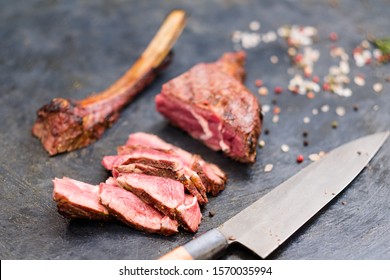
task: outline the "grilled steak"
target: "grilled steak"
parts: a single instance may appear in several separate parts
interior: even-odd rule
[[[156,96],[156,109],[174,125],[182,129],[214,150],[223,152],[228,156],[238,161],[246,163],[253,163],[256,158],[256,147],[261,129],[261,122],[260,107],[256,98],[243,84],[245,72],[243,66],[246,56],[244,52],[226,53],[219,60],[213,63],[199,63],[186,72],[163,85],[161,93]]]
[[[79,181],[65,177],[61,179],[57,178],[53,180],[54,185],[53,194],[53,199],[57,202],[57,206],[59,213],[68,218],[79,218],[99,220],[105,220],[109,219],[109,214],[107,209],[99,203],[99,186],[92,185]]]
[[[136,229],[152,233],[159,233],[168,236],[178,232],[177,227],[177,222],[164,215],[155,208],[147,204],[131,192],[113,185],[102,183],[100,185],[100,199],[102,204],[107,207],[110,213],[111,214],[123,222]]]
[[[206,188],[206,191],[210,193],[215,196],[222,190],[224,189],[227,178],[226,174],[217,166],[215,164],[209,163],[204,160],[198,155],[194,155],[178,147],[168,143],[164,141],[156,135],[140,132],[136,133],[130,134],[125,146],[127,147],[140,146],[145,146],[154,148],[162,150],[169,150],[177,155],[181,160],[184,165],[193,170],[199,175],[203,184]],[[118,147],[118,153],[120,153],[121,149],[125,149],[122,147]]]
[[[120,111],[135,98],[134,97],[153,81],[158,72],[164,68],[170,63],[172,56],[170,52],[176,40],[181,33],[185,25],[186,19],[186,13],[181,10],[173,10],[166,18],[159,31],[139,58],[129,70],[124,75],[108,88],[98,94],[93,94],[85,99],[76,101],[62,98],[55,98],[49,103],[43,106],[37,113],[37,119],[32,129],[33,135],[39,138],[46,151],[51,155],[70,151],[87,146],[100,138],[106,129],[110,127],[119,117]]]
[[[131,191],[147,203],[153,206],[171,218],[177,220],[182,227],[192,232],[196,232],[201,221],[201,212],[196,197],[185,194],[183,185],[177,181],[172,179],[146,175],[142,174],[131,173],[129,174],[124,174],[117,178],[116,180],[119,186]]]

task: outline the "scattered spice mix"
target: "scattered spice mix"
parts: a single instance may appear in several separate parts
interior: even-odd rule
[[[329,33],[328,38],[332,43],[329,54],[334,64],[329,68],[328,74],[324,76],[322,80],[319,76],[314,74],[315,65],[320,56],[320,52],[312,46],[318,41],[318,30],[312,26],[289,25],[282,26],[275,31],[260,33],[261,25],[260,21],[250,21],[249,26],[249,31],[233,31],[232,40],[235,45],[235,49],[248,49],[257,47],[260,43],[267,44],[278,40],[278,36],[287,42],[286,52],[293,66],[287,69],[287,73],[292,76],[286,88],[295,95],[303,95],[309,100],[317,98],[321,92],[329,92],[345,98],[352,96],[353,92],[349,86],[352,80],[358,87],[363,87],[367,84],[364,75],[360,74],[350,77],[351,69],[349,55],[345,49],[336,45],[340,38],[336,32]],[[360,67],[374,63],[381,64],[390,62],[390,37],[371,40],[362,40],[351,52],[355,66]],[[277,105],[277,101],[273,98],[272,123],[278,123],[283,108]],[[268,88],[264,86],[263,80],[257,79],[255,83],[259,95],[267,96],[269,92]],[[311,112],[313,116],[330,111],[330,107],[327,103],[318,108],[313,108]],[[383,83],[377,82],[372,85],[372,90],[377,93],[383,92]],[[348,111],[342,106],[337,106],[335,112],[338,117],[343,117]],[[317,154],[311,154],[307,157],[312,161],[316,161],[326,154],[322,151]],[[274,88],[274,94],[279,95],[283,92],[283,87],[277,84]],[[307,138],[309,132],[303,131],[303,146],[309,146]],[[273,65],[279,62],[279,56],[271,55],[269,59]],[[262,105],[263,114],[270,111],[271,105]],[[333,120],[330,125],[334,129],[338,128],[339,124],[338,120]],[[283,152],[289,152],[289,145],[284,144],[280,147]],[[269,172],[273,169],[273,164],[267,164],[263,170]],[[296,159],[296,163],[301,163],[305,160],[301,153]],[[310,123],[311,118],[307,116],[302,120],[305,124]],[[359,109],[358,104],[354,104],[352,108],[356,113]],[[261,148],[265,146],[264,140],[260,140],[258,144]],[[375,105],[371,108],[375,111],[379,110],[379,106]],[[268,136],[269,130],[265,129],[263,134]],[[384,81],[390,81],[389,75]]]

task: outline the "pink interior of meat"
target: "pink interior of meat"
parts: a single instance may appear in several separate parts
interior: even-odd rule
[[[192,154],[176,146],[170,144],[162,140],[162,139],[155,135],[147,133],[142,132],[138,132],[136,133],[130,134],[127,141],[125,145],[128,146],[136,146],[136,145],[152,147],[152,148],[161,149],[172,150],[181,158],[183,162],[186,166],[190,166],[192,159]]]
[[[202,216],[199,205],[196,198],[191,195],[187,195],[186,194],[184,203],[180,206],[177,209],[181,216],[181,218],[186,224],[186,225],[190,231],[195,232],[196,232],[201,221]]]
[[[124,186],[128,186],[132,189],[142,190],[142,191],[147,193],[149,196],[162,203],[168,208],[173,209],[184,203],[184,185],[177,181],[167,178],[146,175],[142,174],[131,173],[129,174],[124,174],[117,178],[118,183]]]
[[[156,231],[160,231],[162,221],[166,224],[165,227],[170,227],[171,222],[166,220],[164,215],[158,211],[153,207],[145,203],[134,194],[124,189],[106,184],[102,183],[100,186],[100,197],[103,204],[116,213],[120,215],[129,223],[134,226],[147,228]]]
[[[100,204],[99,197],[99,186],[92,185],[66,177],[62,179],[56,178],[53,181],[54,185],[53,196],[54,201],[60,201],[69,203],[75,206],[79,206],[83,208],[87,208],[94,211],[98,212],[102,212],[108,214],[107,209]]]

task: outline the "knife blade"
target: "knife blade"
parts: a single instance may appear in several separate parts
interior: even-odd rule
[[[320,160],[312,163],[262,197],[251,205],[240,212],[218,227],[209,231],[164,255],[159,259],[210,259],[223,253],[231,243],[237,242],[248,248],[262,258],[266,258],[270,254],[346,187],[350,184],[369,162],[389,136],[389,131],[366,136],[343,145],[329,152]]]

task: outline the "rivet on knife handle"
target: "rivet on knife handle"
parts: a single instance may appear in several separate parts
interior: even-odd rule
[[[142,54],[130,69],[117,81],[105,90],[97,94],[93,94],[85,99],[79,101],[60,98],[55,98],[48,104],[43,106],[37,113],[38,117],[32,129],[33,135],[40,139],[43,146],[50,155],[71,151],[87,146],[96,141],[102,136],[105,130],[111,126],[119,117],[119,112],[140,92],[149,84],[153,81],[158,71],[168,64],[171,58],[170,53],[173,46],[185,26],[187,17],[186,13],[182,10],[173,10],[166,18],[155,36]]]
[[[186,244],[175,249],[160,258],[160,260],[192,260],[211,259],[223,253],[228,246],[228,242],[224,236],[217,229],[213,229],[194,239]]]

